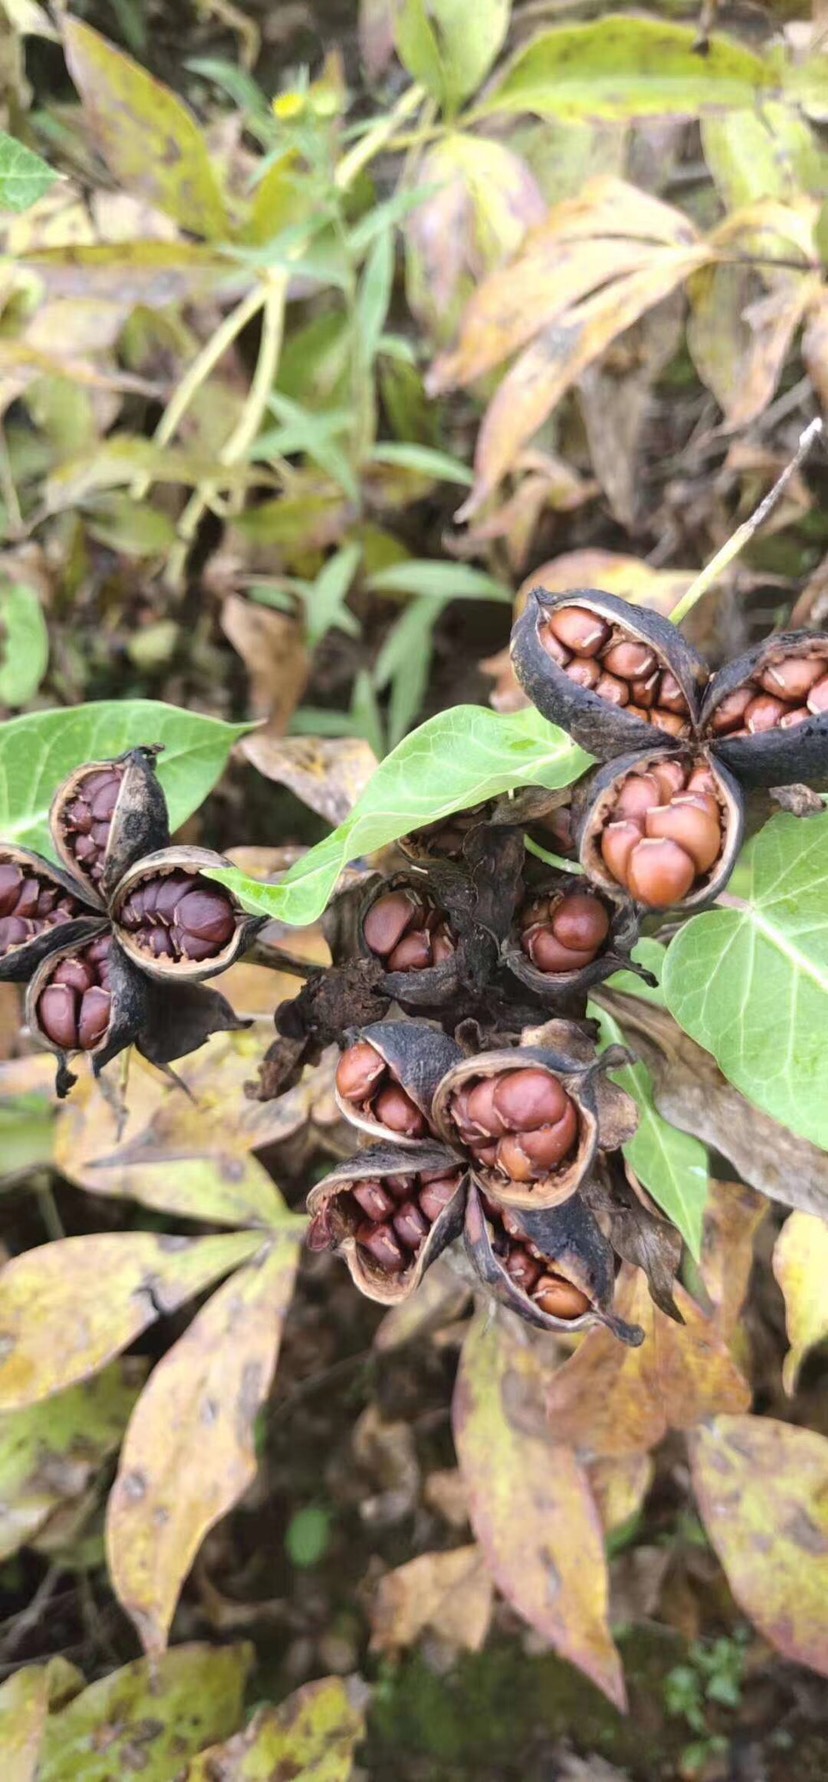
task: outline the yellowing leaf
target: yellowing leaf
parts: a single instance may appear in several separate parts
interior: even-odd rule
[[[235,1502],[256,1475],[253,1423],[270,1385],[275,1367],[284,1317],[290,1302],[297,1260],[298,1238],[277,1237],[261,1259],[236,1273],[202,1308],[181,1338],[156,1366],[132,1417],[121,1454],[118,1474],[107,1508],[107,1546],[113,1586],[148,1652],[158,1652],[164,1648],[181,1585],[206,1533]]]
[[[38,1782],[123,1782],[127,1776],[140,1775],[141,1782],[170,1782],[190,1756],[217,1740],[227,1737],[240,1723],[244,1688],[253,1655],[249,1644],[220,1647],[194,1643],[180,1646],[154,1660],[139,1659],[91,1684],[46,1723]]]
[[[425,1553],[385,1575],[379,1584],[371,1611],[373,1650],[390,1653],[414,1644],[428,1627],[448,1644],[460,1650],[479,1651],[484,1644],[491,1617],[493,1589],[492,1580],[479,1547],[473,1544],[443,1552]]]
[[[145,1370],[137,1358],[114,1365],[96,1378],[34,1406],[0,1415],[0,1560],[30,1540],[56,1508],[78,1500],[108,1454],[118,1446]]]
[[[74,243],[50,248],[36,248],[19,259],[37,273],[48,297],[65,300],[79,297],[128,306],[138,303],[152,309],[214,293],[228,277],[228,263],[198,243],[131,239],[117,242]]]
[[[828,1278],[828,1224],[817,1216],[795,1211],[787,1219],[775,1244],[772,1261],[773,1271],[785,1299],[787,1335],[791,1346],[783,1366],[783,1381],[786,1392],[793,1394],[804,1355],[816,1344],[828,1337],[828,1294],[825,1289]]]
[[[455,333],[463,301],[470,298],[484,276],[517,252],[528,227],[540,224],[546,213],[546,202],[527,164],[508,147],[481,137],[453,131],[428,150],[417,168],[417,184],[432,189],[406,220],[404,231],[406,250],[406,289],[410,306],[440,343],[448,342]]]
[[[304,1782],[347,1782],[352,1773],[355,1747],[364,1736],[364,1718],[357,1690],[339,1678],[330,1677],[305,1684],[277,1707],[265,1706],[254,1715],[248,1727],[219,1746],[214,1746],[195,1759],[180,1778],[180,1782],[278,1782],[278,1778],[295,1778]]]
[[[608,1534],[623,1527],[640,1511],[653,1478],[654,1464],[647,1452],[634,1452],[612,1459],[596,1460],[588,1470],[589,1482],[605,1529]]]
[[[259,1225],[269,1227],[289,1223],[292,1217],[264,1167],[252,1156],[227,1153],[196,1157],[166,1155],[155,1161],[151,1155],[144,1161],[127,1162],[118,1167],[116,1151],[113,1167],[85,1172],[82,1166],[71,1174],[97,1192],[114,1195],[118,1193],[145,1206],[178,1216],[231,1226]]]
[[[127,188],[150,200],[189,232],[209,238],[222,238],[228,232],[225,207],[208,146],[189,108],[167,87],[86,24],[69,18],[64,25],[64,44],[68,68],[80,95],[93,138],[115,178]]]
[[[828,1590],[828,1440],[818,1434],[764,1417],[722,1416],[693,1434],[690,1446],[694,1486],[702,1518],[738,1603],[767,1639],[785,1657],[828,1676],[828,1623],[824,1612]]]
[[[695,578],[696,570],[676,567],[657,571],[640,558],[595,548],[587,548],[566,553],[543,563],[524,579],[516,598],[516,612],[522,611],[527,597],[533,587],[540,586],[553,593],[571,592],[590,586],[604,590],[668,616]]]
[[[35,1782],[40,1748],[48,1710],[48,1685],[45,1667],[29,1666],[15,1672],[0,1687],[0,1749],[2,1753],[4,1782]]]
[[[516,1345],[496,1323],[476,1322],[464,1343],[453,1406],[455,1443],[469,1497],[471,1522],[495,1581],[507,1600],[559,1653],[586,1673],[616,1706],[624,1707],[625,1691],[620,1662],[607,1625],[607,1570],[600,1519],[585,1474],[573,1453],[546,1435],[534,1404],[540,1388],[540,1365],[532,1351]]]
[[[28,1251],[11,1260],[0,1275],[0,1409],[10,1410],[35,1403],[94,1373],[135,1339],[157,1317],[171,1312],[254,1253],[262,1241],[261,1233],[242,1232],[194,1239],[143,1233],[98,1234],[58,1240]]]

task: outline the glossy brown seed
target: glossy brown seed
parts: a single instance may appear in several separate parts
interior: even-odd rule
[[[454,941],[447,928],[441,927],[432,935],[432,962],[435,966],[444,963],[453,956],[456,950]]]
[[[603,673],[596,684],[594,691],[597,695],[614,706],[623,707],[629,703],[629,688],[627,683],[609,673]]]
[[[716,782],[711,769],[704,764],[693,769],[687,781],[687,793],[702,793],[715,795]]]
[[[483,1136],[500,1136],[507,1128],[495,1105],[494,1096],[496,1078],[489,1077],[482,1079],[472,1087],[468,1094],[466,1106],[466,1118],[470,1130]]]
[[[495,1142],[481,1141],[470,1145],[470,1149],[478,1162],[492,1167],[497,1162],[498,1148],[499,1141]]]
[[[36,925],[22,918],[14,916],[0,919],[0,957],[13,947],[20,946],[30,939],[36,931]]]
[[[691,794],[676,798],[672,803],[649,812],[646,821],[647,837],[666,837],[678,843],[692,857],[697,873],[704,873],[713,865],[721,850],[722,842],[721,823],[715,815]]]
[[[392,972],[407,972],[429,968],[432,963],[432,949],[430,936],[424,929],[415,929],[404,935],[387,959],[388,970]]]
[[[78,1044],[77,1007],[78,999],[76,994],[68,985],[48,985],[39,998],[37,1005],[37,1017],[43,1032],[52,1043],[64,1050],[75,1050]]]
[[[713,713],[710,721],[713,732],[719,734],[730,732],[743,724],[746,710],[755,694],[751,685],[733,691],[724,698]]]
[[[628,882],[629,863],[633,849],[642,841],[643,827],[631,819],[610,822],[602,832],[600,845],[603,862],[611,876],[621,885],[626,886]]]
[[[353,1185],[353,1197],[364,1214],[374,1222],[383,1222],[395,1206],[393,1199],[378,1180],[367,1180]]]
[[[663,801],[662,792],[654,773],[629,774],[622,786],[613,808],[613,820],[620,820],[624,818],[643,819],[650,809],[657,806]]]
[[[561,607],[549,617],[548,626],[561,644],[581,656],[595,656],[611,636],[610,628],[597,614],[577,605]]]
[[[407,1259],[397,1237],[389,1225],[385,1224],[378,1225],[367,1222],[358,1227],[355,1234],[357,1242],[383,1270],[392,1274],[400,1273],[405,1266]]]
[[[799,724],[806,721],[811,715],[806,706],[801,706],[793,709],[787,712],[784,717],[780,719],[779,728],[783,730],[796,727]]]
[[[688,709],[687,702],[676,678],[670,671],[666,671],[662,676],[659,690],[658,703],[661,708],[681,716],[688,716]]]
[[[570,949],[597,951],[609,933],[610,918],[605,906],[596,895],[586,892],[570,892],[560,902],[552,915],[551,922],[552,930],[557,939]]]
[[[565,648],[547,622],[540,626],[538,634],[540,643],[550,658],[560,667],[565,667],[571,661],[571,652]]]
[[[578,1119],[574,1105],[570,1099],[559,1121],[532,1131],[525,1131],[520,1134],[520,1143],[525,1153],[533,1164],[543,1169],[554,1167],[569,1153],[576,1141],[578,1133]]]
[[[673,760],[664,760],[652,765],[648,770],[659,786],[663,802],[667,802],[676,792],[680,792],[684,789],[686,777],[686,769],[680,762]],[[713,788],[713,781],[708,769],[698,770],[706,775],[711,789]]]
[[[809,711],[813,714],[820,714],[828,710],[828,675],[826,675],[813,685],[808,694],[807,703]]]
[[[601,671],[596,659],[591,657],[580,657],[571,661],[565,670],[567,677],[576,684],[591,690],[599,680]]]
[[[695,863],[689,853],[673,839],[666,838],[641,840],[630,855],[627,884],[631,893],[636,900],[652,908],[665,908],[679,901],[689,893],[696,877]]]
[[[633,716],[643,723],[648,723],[652,720],[650,710],[631,701],[628,704],[625,709],[629,715]]]
[[[524,948],[533,965],[540,971],[552,975],[580,970],[591,962],[595,955],[595,949],[580,951],[570,949],[558,940],[549,927],[530,930],[523,938]]]
[[[90,803],[91,814],[94,822],[98,823],[110,820],[114,812],[120,789],[120,779],[113,775],[105,780],[92,795]]]
[[[359,1041],[345,1051],[339,1062],[336,1073],[336,1086],[343,1098],[357,1101],[363,1100],[382,1077],[386,1068],[384,1061],[375,1048],[365,1041]]]
[[[433,1223],[454,1198],[460,1178],[458,1174],[438,1178],[423,1185],[418,1196],[420,1209],[429,1223]]]
[[[759,684],[767,693],[784,700],[801,702],[806,698],[811,688],[824,675],[825,661],[811,656],[807,657],[789,657],[777,663],[768,664],[757,677]]]
[[[605,669],[611,674],[628,681],[644,679],[652,675],[657,666],[656,658],[652,650],[645,644],[630,640],[626,642],[622,640],[613,645],[604,654],[602,659]]]
[[[507,1273],[516,1286],[526,1293],[530,1293],[542,1274],[541,1265],[533,1259],[527,1250],[520,1246],[512,1249],[506,1257],[504,1265]]]
[[[233,907],[226,895],[217,887],[213,889],[204,887],[191,889],[181,899],[176,908],[176,922],[184,933],[210,942],[217,948],[227,943],[234,932],[235,922]]]
[[[0,917],[5,917],[15,913],[18,898],[23,885],[23,875],[19,868],[13,865],[0,865]]]
[[[398,890],[377,899],[368,912],[363,925],[363,935],[369,950],[384,958],[393,951],[421,909],[419,901],[407,890]]]
[[[541,1311],[550,1316],[565,1319],[575,1319],[585,1314],[590,1308],[590,1303],[586,1296],[572,1283],[560,1276],[549,1273],[541,1276],[536,1285],[532,1296]]]
[[[107,990],[98,986],[93,986],[84,993],[81,1001],[78,1022],[78,1040],[82,1050],[91,1050],[103,1038],[109,1025],[111,1008],[111,997]]]
[[[34,917],[39,913],[40,905],[40,884],[34,877],[28,877],[23,880],[16,902],[14,913],[25,918]]]
[[[637,709],[643,708],[646,712],[660,700],[659,688],[660,680],[659,672],[656,670],[645,678],[631,680],[631,698]]]
[[[428,1130],[427,1122],[414,1102],[398,1084],[393,1083],[380,1090],[373,1103],[373,1113],[378,1122],[393,1131],[410,1138],[423,1136]]]
[[[398,1207],[393,1216],[392,1223],[395,1232],[401,1243],[411,1250],[417,1250],[428,1232],[430,1225],[415,1201],[407,1201]]]
[[[538,1067],[528,1067],[504,1073],[496,1078],[493,1097],[494,1107],[502,1122],[501,1131],[506,1130],[525,1132],[559,1120],[570,1103],[566,1092],[561,1083],[547,1071]]]
[[[686,728],[685,721],[677,714],[657,707],[651,714],[651,722],[654,727],[667,734],[677,737],[682,735]]]
[[[51,984],[64,984],[81,993],[90,988],[95,982],[95,972],[93,963],[87,959],[69,957],[59,962],[50,980]]]
[[[750,734],[763,733],[777,727],[780,719],[785,715],[786,707],[783,701],[766,694],[761,694],[750,700],[744,715],[746,728]]]

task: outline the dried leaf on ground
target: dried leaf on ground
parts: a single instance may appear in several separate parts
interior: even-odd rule
[[[643,498],[639,471],[639,452],[644,427],[652,409],[652,387],[672,358],[679,343],[682,327],[682,299],[676,292],[655,307],[620,338],[606,354],[587,369],[579,381],[578,398],[584,419],[591,462],[615,518],[626,527],[633,527]]]
[[[307,685],[309,660],[300,624],[292,615],[247,600],[236,594],[229,594],[222,605],[220,622],[225,635],[244,663],[249,679],[251,713],[255,717],[268,720],[275,735],[279,737],[287,727]]]
[[[740,1606],[770,1642],[784,1656],[828,1676],[828,1626],[824,1612],[828,1585],[828,1441],[821,1435],[764,1417],[721,1416],[694,1434],[690,1446],[694,1486],[704,1524]]]
[[[194,1239],[137,1232],[70,1237],[35,1248],[12,1259],[0,1275],[0,1409],[11,1410],[36,1403],[93,1374],[126,1347],[157,1317],[174,1311],[227,1272],[247,1260],[262,1245],[262,1232],[242,1232]]]
[[[48,1709],[48,1684],[45,1666],[29,1666],[15,1672],[0,1687],[0,1750],[3,1756],[4,1782],[36,1782],[39,1756]]]
[[[94,1379],[36,1405],[0,1415],[0,1560],[31,1540],[58,1508],[78,1501],[111,1451],[117,1448],[145,1375],[145,1366],[137,1357],[117,1362]]]
[[[260,1226],[268,1228],[288,1225],[291,1219],[281,1195],[262,1165],[253,1156],[227,1152],[204,1157],[189,1157],[178,1152],[144,1162],[91,1170],[87,1179],[95,1192],[113,1196],[117,1193],[140,1204],[179,1217],[230,1226]],[[99,1187],[98,1173],[103,1179]]]
[[[464,1311],[473,1290],[457,1275],[450,1262],[438,1259],[425,1274],[416,1293],[389,1310],[378,1327],[374,1339],[374,1348],[383,1354],[416,1340],[423,1340],[436,1329],[452,1323]]]
[[[475,1544],[443,1552],[425,1553],[381,1578],[371,1609],[372,1650],[391,1653],[415,1644],[426,1628],[437,1634],[446,1644],[459,1650],[475,1652],[482,1649],[490,1624],[493,1594],[492,1578],[480,1548]]]
[[[183,1773],[179,1782],[278,1782],[300,1777],[303,1782],[348,1782],[353,1770],[354,1750],[365,1734],[364,1708],[368,1691],[358,1682],[331,1677],[305,1684],[277,1707],[260,1707],[244,1731],[200,1754]]]
[[[267,731],[258,731],[244,739],[242,752],[264,777],[285,785],[305,803],[335,827],[345,821],[376,769],[377,758],[369,744],[359,737],[323,738],[297,737],[284,738]]]
[[[456,1466],[437,1470],[429,1474],[424,1482],[423,1495],[425,1504],[454,1528],[463,1530],[469,1523],[468,1495],[462,1474]]]
[[[544,1374],[535,1353],[519,1346],[500,1324],[475,1322],[464,1344],[453,1405],[455,1443],[468,1490],[472,1525],[498,1587],[513,1607],[564,1657],[584,1671],[618,1708],[625,1705],[624,1675],[607,1624],[608,1580],[600,1520],[585,1474],[572,1451],[552,1442],[532,1402],[529,1428],[521,1417],[521,1400],[537,1401]]]
[[[192,1642],[152,1660],[142,1658],[94,1682],[64,1708],[47,1719],[37,1782],[120,1782],[126,1775],[139,1774],[142,1782],[170,1782],[190,1757],[214,1741],[228,1737],[240,1724],[244,1691],[253,1655],[249,1644],[221,1647]]]
[[[802,1361],[809,1350],[828,1336],[828,1298],[825,1293],[828,1274],[828,1224],[817,1216],[794,1212],[786,1221],[777,1239],[773,1252],[772,1267],[785,1301],[786,1323],[790,1348],[783,1367],[783,1384],[789,1395],[794,1392]]]
[[[618,1315],[645,1328],[645,1340],[638,1349],[625,1348],[603,1328],[589,1331],[573,1356],[552,1376],[547,1389],[547,1412],[553,1436],[590,1456],[614,1458],[656,1446],[669,1428],[689,1429],[718,1411],[741,1411],[750,1404],[750,1388],[736,1365],[714,1320],[706,1319],[690,1296],[677,1286],[674,1295],[685,1324],[677,1325],[651,1302],[643,1274],[624,1265],[618,1279],[614,1306]]]

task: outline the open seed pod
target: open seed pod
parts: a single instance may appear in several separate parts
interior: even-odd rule
[[[736,781],[708,751],[673,754],[657,747],[608,763],[581,785],[576,822],[580,862],[594,885],[618,902],[630,898],[643,909],[696,909],[712,901],[724,889],[737,858],[743,831],[743,799]]]
[[[816,632],[779,633],[723,667],[710,681],[702,707],[701,724],[708,743],[718,759],[745,785],[768,786],[825,779],[828,774],[828,636]]]
[[[434,1097],[433,1120],[442,1139],[469,1157],[474,1176],[488,1196],[510,1207],[541,1208],[559,1205],[574,1193],[593,1163],[600,1136],[595,1078],[602,1061],[586,1065],[544,1047],[523,1045],[483,1053],[458,1063],[445,1075]]]
[[[436,1087],[462,1056],[459,1045],[427,1021],[408,1019],[373,1023],[359,1031],[343,1053],[336,1071],[335,1093],[338,1106],[350,1123],[373,1136],[408,1146],[433,1134],[432,1107]]]
[[[554,596],[539,588],[532,591],[512,631],[511,652],[517,678],[543,716],[566,729],[575,741],[601,761],[631,750],[652,746],[654,729],[680,741],[695,736],[701,694],[709,677],[706,664],[667,618],[592,588]]]
[[[64,1097],[76,1079],[68,1067],[68,1058],[77,1052],[91,1055],[95,1074],[138,1036],[147,1016],[147,985],[120,950],[109,931],[100,927],[96,937],[58,947],[42,961],[30,981],[26,995],[26,1021],[33,1035],[59,1059],[57,1093]]]
[[[532,1325],[548,1331],[572,1333],[602,1322],[622,1341],[636,1347],[643,1339],[643,1330],[616,1317],[612,1311],[615,1269],[612,1249],[596,1221],[577,1194],[560,1206],[537,1211],[519,1211],[501,1207],[471,1182],[467,1193],[464,1232],[465,1245],[478,1273],[501,1301]]]
[[[226,969],[239,956],[263,921],[245,915],[237,901],[223,885],[204,877],[199,869],[229,865],[220,855],[200,848],[174,846],[145,856],[121,878],[112,903],[112,917],[119,943],[129,958],[150,976],[201,981]]]
[[[403,1151],[397,1145],[377,1144],[349,1159],[313,1188],[306,1203],[312,1217],[307,1241],[311,1250],[335,1249],[345,1260],[356,1286],[368,1297],[384,1304],[396,1304],[415,1290],[427,1268],[463,1227],[466,1174],[456,1157],[444,1147],[429,1143]]]
[[[639,935],[640,921],[630,900],[618,905],[591,886],[583,876],[549,872],[532,885],[517,913],[512,933],[504,953],[504,962],[515,977],[536,995],[551,1005],[575,990],[585,990],[621,969],[630,969],[652,982],[652,975],[630,961],[630,953]]]
[[[165,797],[156,776],[154,748],[136,748],[113,760],[83,765],[63,783],[53,799],[49,821],[56,848],[65,866],[92,894],[93,899],[105,902],[132,863],[151,851],[163,848],[170,837]]]
[[[94,934],[100,925],[101,912],[97,903],[86,902],[81,885],[67,874],[31,851],[7,843],[0,846],[0,980],[25,981],[39,961],[64,937],[61,931],[72,925],[72,939]]]
[[[402,873],[372,885],[364,898],[358,920],[360,950],[384,967],[382,986],[403,1008],[439,1008],[452,999],[458,987],[458,953],[466,947],[447,913],[435,898],[424,875],[421,883],[416,876]],[[492,946],[492,964],[497,950]]]

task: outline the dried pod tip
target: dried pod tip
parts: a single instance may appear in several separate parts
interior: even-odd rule
[[[590,1300],[575,1284],[557,1271],[553,1262],[525,1237],[518,1227],[490,1201],[485,1196],[483,1200],[493,1252],[514,1286],[531,1299],[544,1314],[564,1320],[575,1320],[590,1310]]]
[[[591,610],[576,604],[558,607],[542,620],[538,635],[548,655],[576,685],[584,687],[614,706],[626,708],[636,718],[678,738],[689,732],[690,709],[676,677],[650,644],[633,637],[622,624],[612,623]]]
[[[428,1123],[414,1102],[400,1085],[391,1069],[378,1051],[368,1041],[358,1041],[343,1053],[336,1071],[336,1085],[342,1100],[357,1112],[379,1125],[403,1137],[414,1138],[425,1136],[428,1131]]]
[[[710,730],[714,736],[744,737],[776,729],[788,729],[828,710],[828,666],[825,655],[803,653],[765,662],[748,682],[726,695],[710,715]]]
[[[369,951],[382,961],[389,972],[413,972],[441,964],[454,955],[455,942],[444,914],[425,893],[419,893],[411,889],[400,889],[383,894],[371,905],[363,924],[363,936]]]
[[[534,899],[525,906],[519,918],[521,948],[536,969],[546,974],[553,975],[577,971],[590,964],[603,949],[609,932],[610,915],[597,893],[570,891],[560,897],[547,895]]]
[[[78,952],[62,959],[57,963],[37,1001],[36,1016],[43,1034],[53,1045],[64,1051],[93,1051],[103,1039],[110,1025],[111,1010],[110,960],[111,936],[102,935]]]
[[[692,770],[673,761],[626,775],[610,809],[600,839],[601,856],[608,873],[640,903],[650,908],[665,908],[681,901],[709,874],[720,857],[724,843],[724,818],[712,772],[703,765]]]
[[[92,771],[78,779],[72,796],[62,808],[60,818],[69,852],[83,874],[97,885],[102,877],[113,817],[125,771],[125,765],[113,763]]]
[[[337,1211],[354,1235],[358,1249],[380,1269],[393,1275],[405,1273],[417,1260],[433,1224],[453,1199],[462,1178],[462,1170],[451,1172],[430,1172],[401,1176],[385,1176],[355,1182],[352,1189],[338,1200]]]
[[[527,1067],[504,1071],[466,1084],[452,1095],[449,1112],[465,1145],[479,1164],[496,1170],[508,1180],[525,1183],[541,1180],[570,1157],[578,1138],[579,1122],[576,1106],[557,1078],[542,1067]]]
[[[173,869],[167,873],[157,872],[133,885],[118,911],[117,924],[130,935],[134,943],[154,959],[194,962],[206,961],[220,955],[233,937],[236,925],[236,913],[229,895],[218,885],[196,873]]]
[[[0,957],[26,944],[40,934],[70,920],[81,912],[81,905],[58,885],[29,866],[6,861],[0,864]]]

